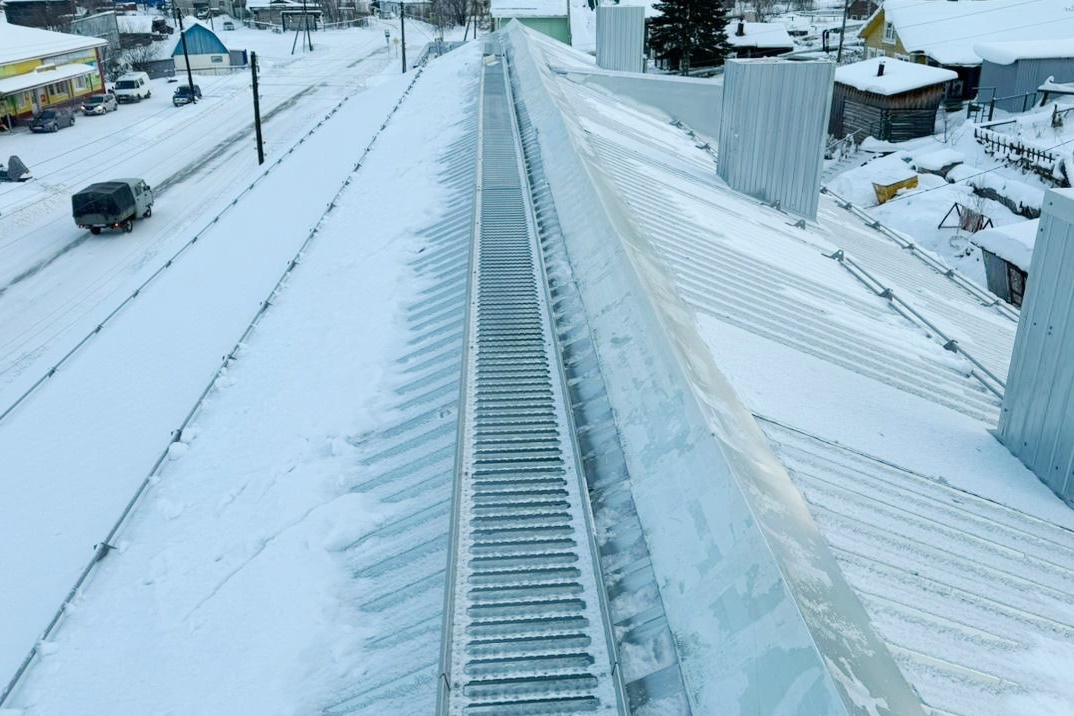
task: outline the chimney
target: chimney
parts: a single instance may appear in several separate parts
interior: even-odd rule
[[[741,37],[745,35],[744,25],[744,21],[741,19],[739,19],[735,35]]]
[[[877,77],[883,76],[884,74],[884,63],[885,62],[881,61],[878,64],[877,73]]]

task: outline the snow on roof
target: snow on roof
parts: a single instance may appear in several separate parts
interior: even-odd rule
[[[732,21],[726,25],[725,30],[729,44],[733,47],[780,48],[794,48],[794,43],[785,26],[780,23],[765,23]],[[743,35],[737,35],[740,25],[744,31]]]
[[[491,0],[490,13],[493,17],[568,17],[567,0]]]
[[[981,43],[973,46],[973,51],[984,60],[996,64],[1008,65],[1022,59],[1065,59],[1074,58],[1074,37],[1064,39]]]
[[[9,64],[17,62],[95,48],[107,45],[107,41],[98,38],[62,33],[10,24],[5,21],[0,21],[0,65]]]
[[[958,75],[954,71],[890,58],[873,58],[839,67],[835,70],[835,81],[855,88],[865,92],[888,96],[940,84],[957,79]],[[878,77],[878,66],[884,63],[884,74]]]
[[[644,16],[647,18],[659,17],[662,13],[655,9],[655,5],[662,1],[660,0],[621,0],[620,5],[629,6],[640,6],[645,8]]]
[[[1074,37],[1074,6],[1067,0],[978,0],[955,2],[947,0],[886,0],[882,7],[886,20],[893,24],[904,47],[910,52],[922,52],[944,65],[977,65],[982,59],[974,50],[975,45],[996,41],[1040,41]]]
[[[153,22],[154,18],[148,15],[117,15],[116,18],[118,29],[121,34],[151,34]]]
[[[42,87],[52,83],[81,76],[85,76],[97,73],[97,69],[89,65],[78,63],[72,63],[58,66],[47,70],[31,72],[0,79],[0,96],[14,93],[38,87]]]
[[[991,228],[979,232],[973,235],[973,242],[992,253],[1017,266],[1024,271],[1029,271],[1033,248],[1039,227],[1039,218],[1004,226]]]

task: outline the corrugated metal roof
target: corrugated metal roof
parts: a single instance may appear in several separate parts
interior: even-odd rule
[[[862,223],[825,195],[820,198],[817,223],[804,223],[735,193],[715,179],[710,156],[678,130],[642,109],[627,107],[564,76],[550,76],[550,88],[592,177],[607,188],[602,205],[640,253],[638,271],[666,271],[695,323],[680,321],[673,330],[695,332],[757,419],[810,509],[843,571],[902,670],[933,714],[1058,714],[1074,703],[1074,690],[1065,675],[1074,628],[1074,521],[989,433],[999,414],[1000,400],[970,376],[971,366],[960,356],[944,351],[933,331],[898,314],[829,258],[838,249],[844,250],[997,373],[1005,377],[1016,324],[881,233]],[[564,62],[544,44],[551,65]]]

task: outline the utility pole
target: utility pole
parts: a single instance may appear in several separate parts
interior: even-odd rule
[[[404,21],[405,17],[405,5],[403,0],[400,0],[400,18],[401,40],[402,74],[407,71],[405,44],[405,25]]]
[[[196,103],[197,99],[195,91],[185,34],[183,27],[181,9],[176,5],[175,12],[175,16],[179,26],[181,42],[185,61],[188,80],[188,85],[191,103]]]
[[[847,17],[850,0],[844,0],[844,9],[841,28],[836,61],[838,65],[841,61]]]
[[[256,52],[251,51],[251,58],[252,83],[253,95],[254,122],[259,165],[263,164],[264,160],[263,142],[259,104],[258,75]]]

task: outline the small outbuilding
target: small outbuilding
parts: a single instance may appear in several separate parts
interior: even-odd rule
[[[724,29],[731,49],[732,56],[739,58],[773,57],[790,52],[796,47],[784,24],[772,23],[746,22],[742,19],[728,23]]]
[[[899,141],[931,135],[934,130],[937,110],[945,95],[945,84],[958,79],[958,75],[950,70],[888,58],[874,58],[836,68],[829,133],[840,139],[851,134],[857,143],[869,136],[882,140]]]
[[[1005,226],[987,229],[974,234],[972,241],[981,249],[986,273],[988,289],[997,296],[1017,307],[1021,306],[1040,220],[1033,219]]]
[[[181,75],[187,71],[186,56],[189,56],[190,71],[197,74],[226,74],[247,66],[247,56],[244,50],[233,51],[228,49],[215,33],[208,27],[193,18],[189,17],[183,21],[184,31],[177,35],[171,54],[176,72]],[[184,56],[183,37],[186,42],[186,53]]]
[[[489,10],[492,20],[493,30],[498,30],[515,20],[532,29],[567,44],[571,44],[570,20],[567,0],[491,0]]]
[[[974,46],[974,50],[982,59],[980,82],[978,96],[981,101],[995,100],[995,107],[1010,112],[1023,112],[1034,106],[1038,97],[1038,88],[1051,77],[1052,82],[1063,83],[1074,81],[1074,38],[1069,39],[982,43]]]

